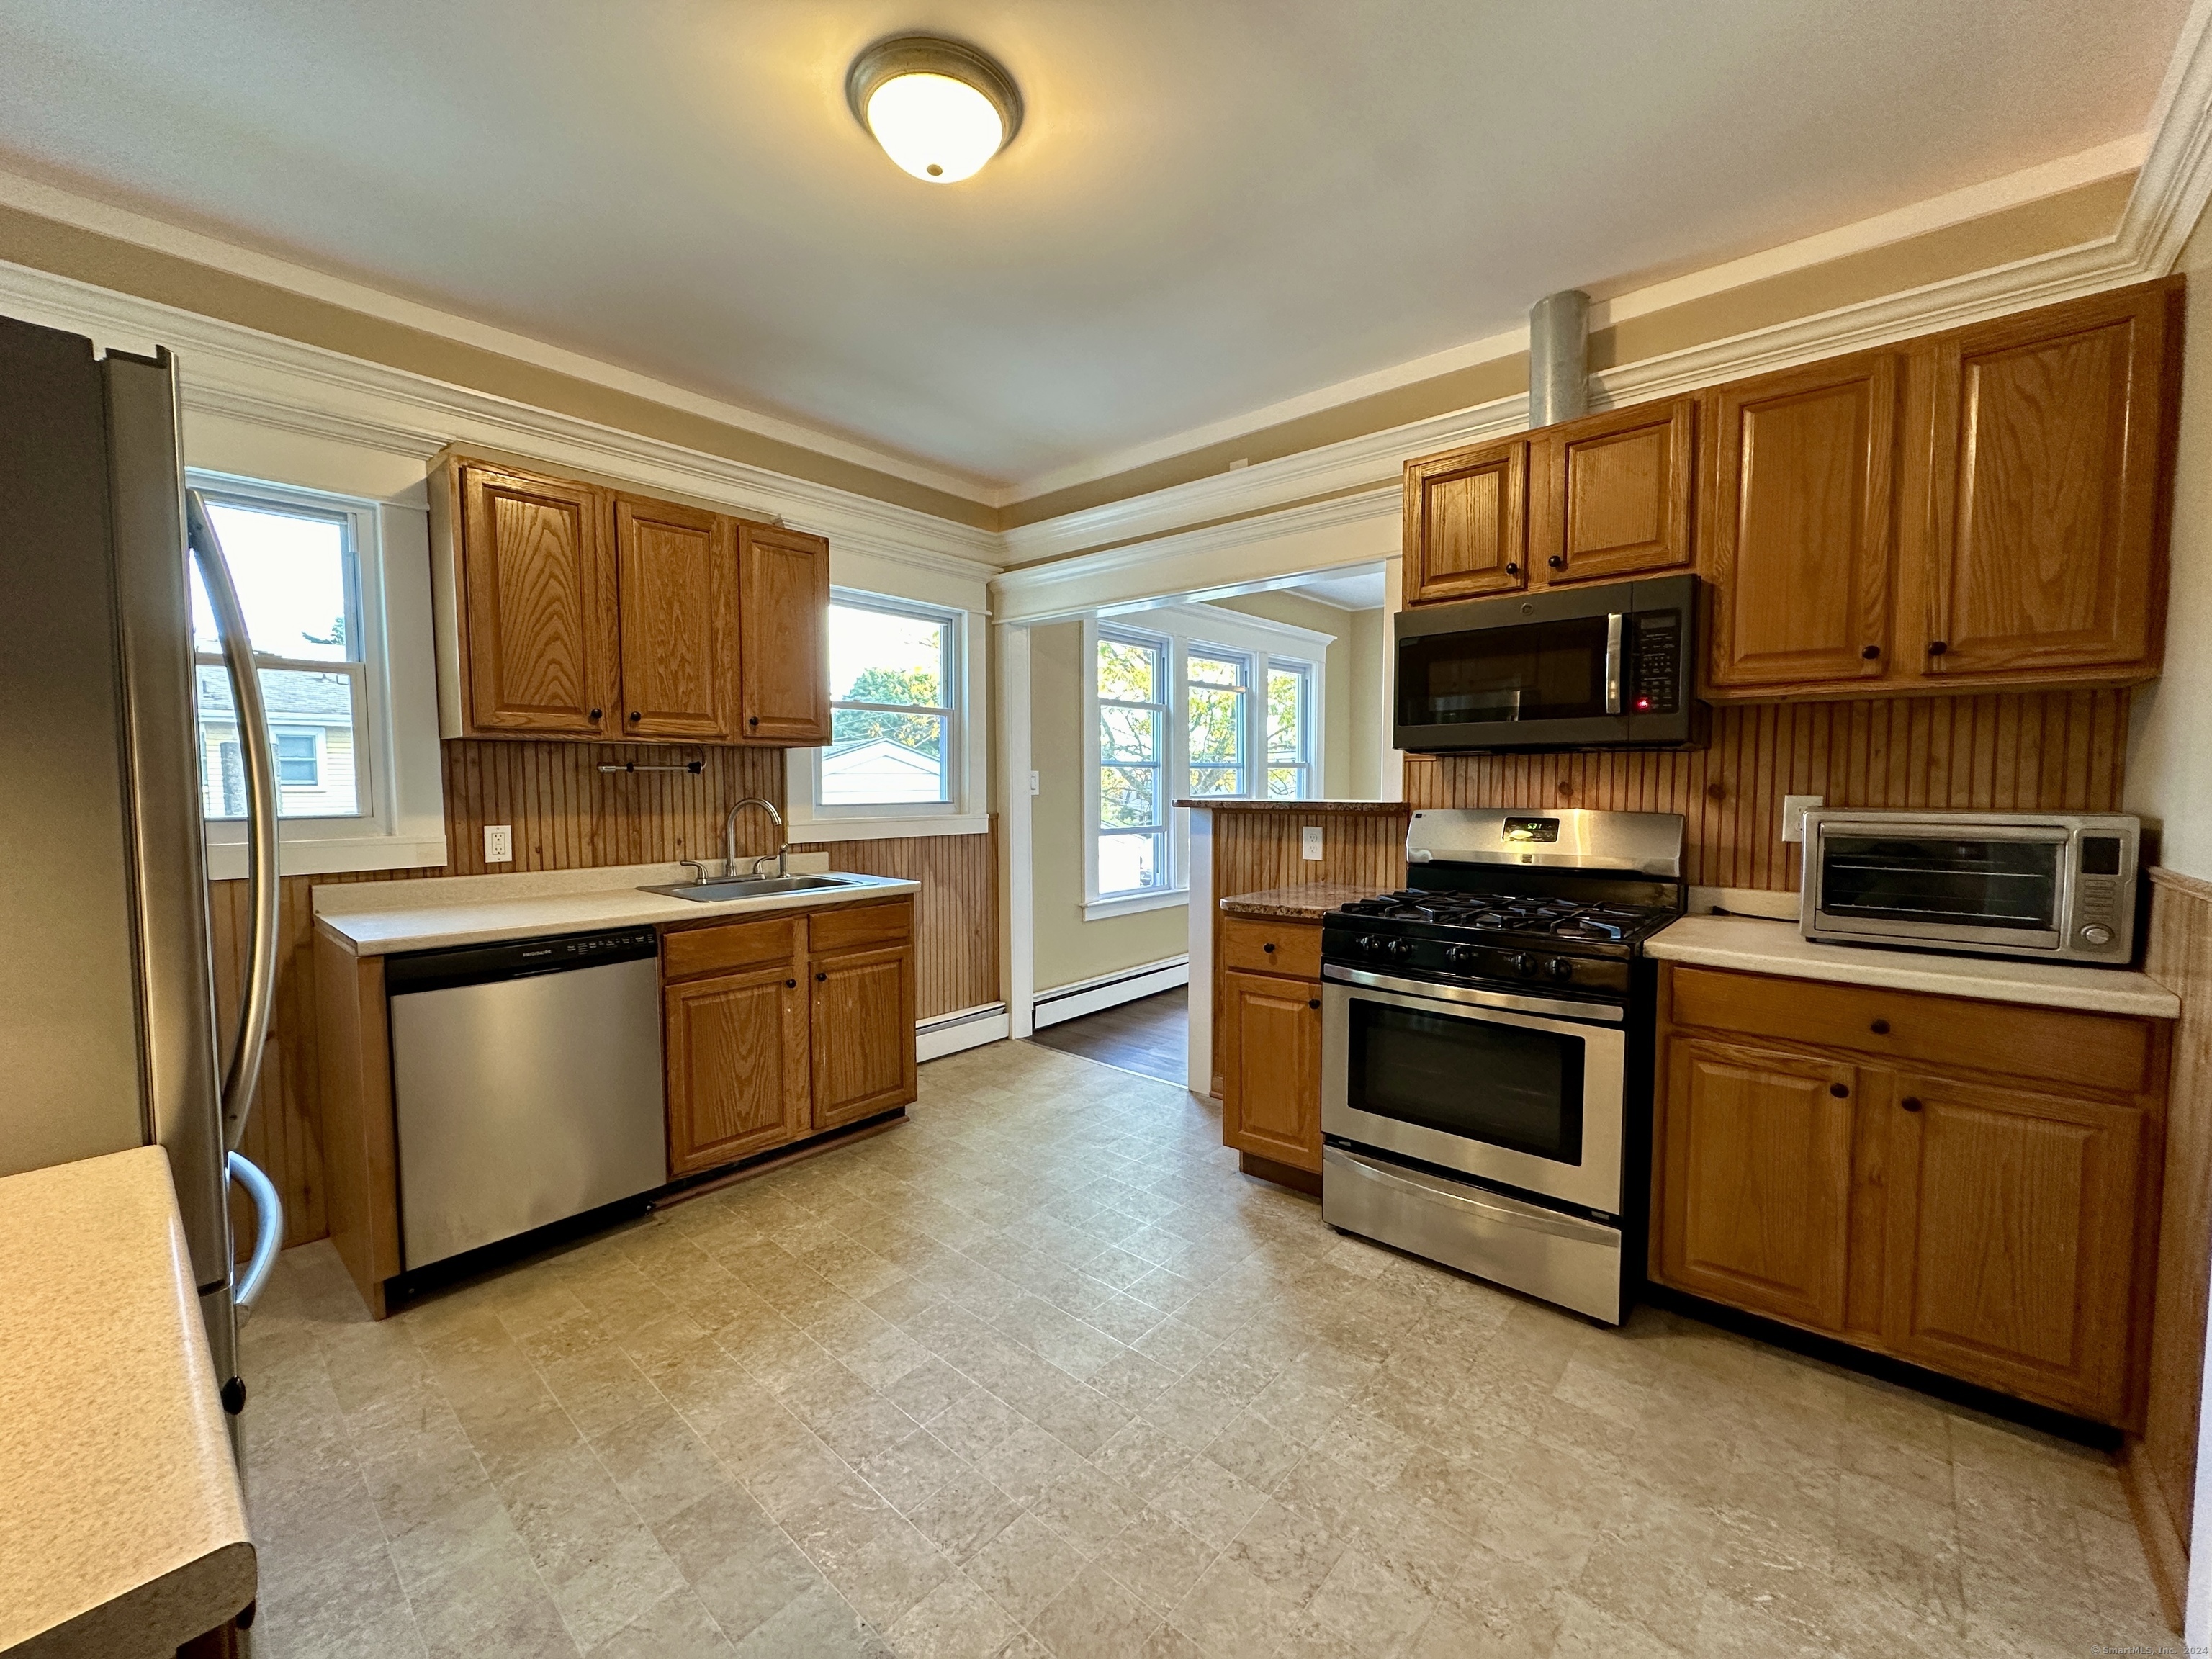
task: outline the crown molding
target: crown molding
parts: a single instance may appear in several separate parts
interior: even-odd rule
[[[165,345],[179,357],[179,397],[185,410],[426,461],[451,442],[478,443],[703,497],[741,514],[774,519],[830,537],[841,548],[979,585],[998,570],[998,536],[918,511],[377,364],[29,268],[0,262],[0,301],[11,315],[88,335],[101,346],[142,351]]]

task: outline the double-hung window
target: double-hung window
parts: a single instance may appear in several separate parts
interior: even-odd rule
[[[815,804],[819,806],[944,805],[953,799],[957,656],[954,623],[941,611],[841,596],[832,601],[829,621],[832,690],[832,740],[816,764]]]
[[[1163,890],[1172,884],[1168,842],[1168,734],[1170,716],[1167,650],[1160,641],[1101,631],[1093,668],[1097,714],[1098,807],[1096,847],[1096,888],[1102,897],[1135,895]]]
[[[1312,664],[1273,659],[1267,664],[1265,713],[1266,738],[1267,794],[1273,799],[1306,799],[1314,796]]]
[[[206,501],[244,611],[276,754],[280,818],[366,818],[375,811],[375,782],[370,758],[371,711],[356,512],[283,498],[210,489]],[[203,811],[210,821],[240,819],[246,813],[245,771],[237,712],[210,608],[195,562],[191,569]]]
[[[1248,755],[1249,745],[1251,659],[1241,654],[1208,647],[1189,651],[1186,659],[1186,697],[1189,794],[1194,797],[1243,797],[1249,793]]]

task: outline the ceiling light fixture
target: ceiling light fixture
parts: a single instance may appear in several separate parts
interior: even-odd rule
[[[847,78],[847,100],[855,117],[902,170],[929,183],[952,183],[972,176],[1015,136],[1022,120],[1022,99],[1010,76],[996,61],[973,46],[944,38],[915,34],[887,38],[871,46],[855,59]]]

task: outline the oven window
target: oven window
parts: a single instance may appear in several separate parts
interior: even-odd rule
[[[1823,839],[1820,907],[1825,913],[1873,920],[1967,925],[1978,927],[2045,931],[2054,928],[2064,842],[1830,836]]]
[[[1408,639],[1399,647],[1399,724],[1417,726],[1605,717],[1607,617],[1596,616]]]
[[[1583,1160],[1583,1043],[1580,1037],[1467,1017],[1443,1016],[1354,997],[1350,1002],[1347,1103],[1351,1108],[1576,1167]]]

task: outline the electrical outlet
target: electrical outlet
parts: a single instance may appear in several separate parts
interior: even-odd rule
[[[1041,793],[1041,774],[1033,769],[1029,774],[1029,793],[1034,797]]]
[[[1304,860],[1318,861],[1323,859],[1323,830],[1321,825],[1306,825],[1301,829],[1301,856]]]
[[[512,828],[508,825],[487,825],[484,829],[484,861],[489,864],[513,862]]]
[[[1823,805],[1826,798],[1817,795],[1784,795],[1782,808],[1781,841],[1790,843],[1802,843],[1804,838],[1804,815],[1808,810]]]

